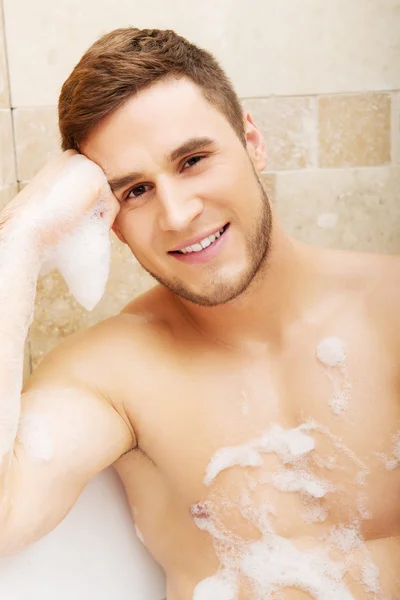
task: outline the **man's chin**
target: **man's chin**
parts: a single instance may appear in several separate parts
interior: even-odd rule
[[[246,291],[252,280],[252,276],[247,275],[247,277],[241,277],[235,281],[222,281],[217,285],[214,284],[214,289],[210,290],[210,285],[205,283],[203,287],[209,291],[206,295],[199,292],[185,288],[182,286],[167,286],[170,291],[184,300],[191,303],[199,306],[211,308],[225,305],[233,301],[239,297]]]

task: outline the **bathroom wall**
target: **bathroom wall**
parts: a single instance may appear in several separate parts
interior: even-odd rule
[[[269,153],[268,170],[262,175],[264,183],[287,230],[297,238],[316,245],[375,252],[400,253],[400,8],[399,0],[263,0],[204,0],[196,4],[180,0],[115,0],[111,3],[97,0],[3,0],[4,23],[0,23],[0,201],[3,206],[58,150],[56,106],[60,86],[87,47],[100,35],[116,27],[128,26],[172,28],[214,52],[232,79],[245,106],[249,108],[266,137]],[[106,295],[98,307],[89,315],[74,302],[57,272],[39,280],[35,316],[27,346],[27,369],[37,364],[46,353],[65,336],[117,311],[131,298],[153,283],[125,248],[114,240],[112,271]],[[22,565],[7,569],[9,600],[27,598],[16,586],[17,573],[31,573],[37,587],[42,569],[49,555],[70,586],[74,552],[87,514],[94,500],[98,507],[96,524],[90,523],[97,530],[109,508],[98,488],[110,490],[120,498],[118,511],[120,527],[114,534],[115,547],[123,539],[125,568],[138,551],[136,546],[126,553],[127,538],[124,515],[125,507],[116,482],[109,484],[111,473],[84,492],[88,494],[71,514],[69,526],[63,523],[43,546],[38,546]],[[144,592],[124,594],[122,587],[114,597],[144,600]],[[50,600],[54,583],[42,587],[42,600]],[[161,583],[158,572],[151,571],[158,595]],[[92,597],[81,593],[69,595],[78,599]],[[82,577],[77,575],[73,586],[82,585]],[[107,550],[100,560],[96,553],[93,562],[106,560]],[[4,578],[0,567],[0,598]],[[123,581],[131,581],[132,574],[124,573]],[[68,566],[67,572],[60,567],[64,560]],[[95,577],[86,589],[94,589]]]
[[[252,0],[248,4],[238,0],[208,0],[188,6],[183,0],[163,1],[115,0],[112,4],[95,0],[63,0],[57,3],[50,0],[3,0],[9,77],[5,73],[6,66],[3,52],[0,64],[2,85],[0,89],[1,115],[0,183],[3,203],[15,192],[15,185],[27,182],[58,149],[56,106],[60,86],[87,47],[100,35],[116,27],[127,26],[172,28],[214,52],[231,77],[245,106],[249,108],[266,137],[269,153],[269,164],[264,180],[288,231],[298,238],[318,245],[381,252],[400,253],[400,44],[400,2],[396,0],[285,0]],[[38,290],[35,321],[30,332],[31,359],[33,366],[65,335],[119,310],[131,297],[149,287],[153,283],[121,244],[114,243],[113,267],[106,296],[93,313],[88,314],[71,299],[61,278],[56,273],[40,280]]]

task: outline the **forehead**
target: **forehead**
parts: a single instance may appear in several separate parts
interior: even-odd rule
[[[205,100],[200,89],[190,81],[172,79],[159,82],[135,95],[116,111],[101,121],[82,146],[83,152],[91,159],[98,163],[108,174],[120,169],[122,165],[131,165],[132,161],[157,160],[188,139],[194,137],[209,137],[217,139],[234,132],[223,114]]]

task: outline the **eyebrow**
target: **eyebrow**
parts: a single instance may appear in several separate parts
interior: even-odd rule
[[[209,146],[215,142],[212,138],[206,137],[195,137],[189,139],[177,148],[172,151],[167,157],[167,161],[170,163],[174,162],[181,157]],[[116,192],[137,180],[145,178],[144,174],[139,172],[132,172],[112,178],[107,181],[113,193]]]
[[[180,146],[171,152],[168,158],[168,162],[173,162],[184,155],[189,154],[195,151],[203,149],[208,146],[214,143],[214,140],[208,137],[195,137],[190,139],[185,142]]]

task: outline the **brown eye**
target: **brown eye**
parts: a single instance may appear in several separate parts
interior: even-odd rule
[[[183,167],[184,169],[195,165],[203,159],[206,158],[204,155],[197,155],[190,158],[184,163]],[[188,165],[188,167],[185,166]]]
[[[126,199],[129,199],[133,197],[139,197],[149,190],[147,189],[151,186],[148,185],[142,184],[131,189],[127,195]]]

